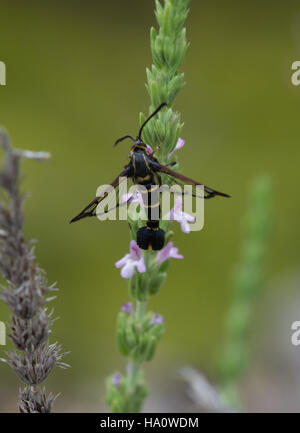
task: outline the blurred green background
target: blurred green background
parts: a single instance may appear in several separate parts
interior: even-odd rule
[[[97,187],[112,180],[128,160],[129,147],[125,143],[115,150],[112,145],[116,138],[127,133],[136,135],[139,111],[148,112],[149,99],[145,87],[145,67],[151,65],[149,42],[149,26],[156,25],[153,1],[62,1],[24,2],[2,0],[0,20],[1,59],[7,65],[7,85],[0,87],[0,122],[7,130],[15,147],[52,152],[52,160],[47,163],[25,162],[23,188],[31,193],[26,203],[26,236],[38,239],[36,251],[40,265],[46,270],[50,282],[57,281],[60,292],[53,306],[59,319],[53,329],[52,341],[58,340],[70,353],[65,360],[73,366],[66,371],[54,370],[47,382],[47,389],[63,393],[57,403],[58,410],[101,410],[104,377],[126,365],[117,350],[115,339],[116,316],[122,303],[128,300],[127,285],[113,264],[128,251],[129,232],[126,222],[101,222],[88,219],[73,225],[67,223],[94,195]],[[246,188],[256,174],[271,174],[274,184],[274,227],[268,269],[270,293],[272,284],[284,275],[297,271],[299,264],[300,238],[297,226],[300,214],[299,192],[299,128],[300,88],[291,84],[291,63],[300,58],[300,6],[298,1],[191,1],[186,34],[191,44],[183,66],[187,85],[177,99],[175,108],[181,112],[185,124],[182,135],[187,143],[180,153],[181,170],[187,175],[230,194],[231,200],[216,199],[206,203],[204,230],[186,235],[176,228],[175,242],[185,259],[171,264],[168,279],[158,296],[151,300],[150,308],[164,315],[167,329],[154,360],[145,370],[150,384],[163,377],[172,382],[173,371],[182,364],[192,364],[214,378],[214,360],[222,342],[223,319],[231,297],[230,272],[239,257],[241,238],[241,221],[247,205]],[[0,410],[13,410],[19,383],[12,371],[4,363],[0,368],[1,388],[11,396],[11,406],[2,395]],[[8,308],[0,304],[0,320],[8,321]]]

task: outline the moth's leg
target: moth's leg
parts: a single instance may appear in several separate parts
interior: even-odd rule
[[[161,148],[161,144],[159,144],[153,151],[152,155],[156,155],[154,154],[157,153]]]

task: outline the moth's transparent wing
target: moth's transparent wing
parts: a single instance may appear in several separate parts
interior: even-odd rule
[[[176,196],[180,195],[185,196],[183,195],[199,198],[208,198],[205,190],[205,186],[200,184],[198,185],[194,185],[186,184],[173,177],[169,175],[167,175],[170,179],[168,183],[165,185],[161,185],[160,189],[162,193],[163,192],[170,192],[174,194]]]
[[[197,194],[197,190],[196,186],[198,185],[203,186],[204,192],[204,198],[207,199],[212,198],[216,196],[230,197],[228,194],[215,190],[203,184],[185,176],[173,170],[166,166],[161,165],[161,164],[156,163],[152,165],[156,170],[167,175],[172,178],[173,182],[173,183],[177,183],[177,184],[182,186],[182,187],[187,184],[192,185],[194,190],[192,194]]]
[[[126,178],[128,175],[128,169],[126,169],[120,173],[113,181],[106,190],[103,191],[96,197],[77,215],[69,222],[71,223],[75,222],[86,217],[96,216],[96,210],[100,202],[106,198],[113,188],[115,190],[117,197],[118,195],[118,190],[120,183],[121,178]]]
[[[134,192],[130,193],[124,193],[120,198],[119,188],[120,184],[112,190],[108,192],[102,200],[102,201],[97,204],[94,210],[94,215],[97,216],[100,220],[109,219],[115,219],[116,213],[117,208],[123,208],[132,202],[135,198],[135,190],[136,186],[134,184]]]

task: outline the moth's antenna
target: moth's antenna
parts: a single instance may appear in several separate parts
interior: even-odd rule
[[[114,143],[114,147],[116,147],[117,144],[125,139],[130,138],[133,142],[135,139],[130,135],[126,135],[120,138]]]
[[[142,131],[144,127],[152,117],[153,117],[165,106],[167,106],[167,103],[163,102],[165,103],[160,104],[160,105],[146,120],[142,125],[140,128],[138,136],[138,139],[142,139],[141,138]]]

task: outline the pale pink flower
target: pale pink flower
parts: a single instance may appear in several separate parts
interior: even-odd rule
[[[154,313],[150,323],[150,325],[161,324],[165,321],[164,320],[163,316],[159,315],[158,313]]]
[[[166,260],[170,258],[183,259],[184,257],[183,255],[179,254],[178,253],[178,248],[177,248],[173,246],[173,242],[169,242],[163,249],[158,252],[156,259],[158,263],[162,263]]]
[[[132,314],[134,313],[133,304],[132,302],[126,302],[128,303],[123,303],[121,309],[121,311],[128,314]]]
[[[139,273],[143,273],[146,271],[146,267],[141,249],[140,249],[137,244],[133,239],[130,243],[130,253],[126,254],[125,256],[115,263],[116,268],[121,268],[121,277],[128,279],[132,277],[136,268]]]
[[[176,197],[175,202],[174,208],[172,208],[169,214],[167,214],[165,218],[167,218],[171,220],[171,221],[175,221],[179,222],[181,226],[181,230],[185,233],[190,233],[190,228],[189,223],[193,222],[195,221],[195,217],[187,213],[182,210],[182,196],[180,195]]]
[[[138,202],[141,204],[143,203],[142,197],[140,192],[136,189],[135,188],[134,192],[129,192],[122,195],[122,202],[125,203],[127,202],[128,204]]]
[[[178,138],[177,144],[176,145],[173,151],[168,154],[168,159],[170,159],[176,150],[178,150],[184,146],[185,142],[185,140],[181,138]]]
[[[121,381],[121,375],[120,373],[116,373],[113,375],[111,380],[114,385],[118,387],[119,385],[120,387]]]
[[[153,153],[153,149],[152,151],[151,145],[150,147],[147,143],[146,145],[147,151],[149,155],[152,155]]]

